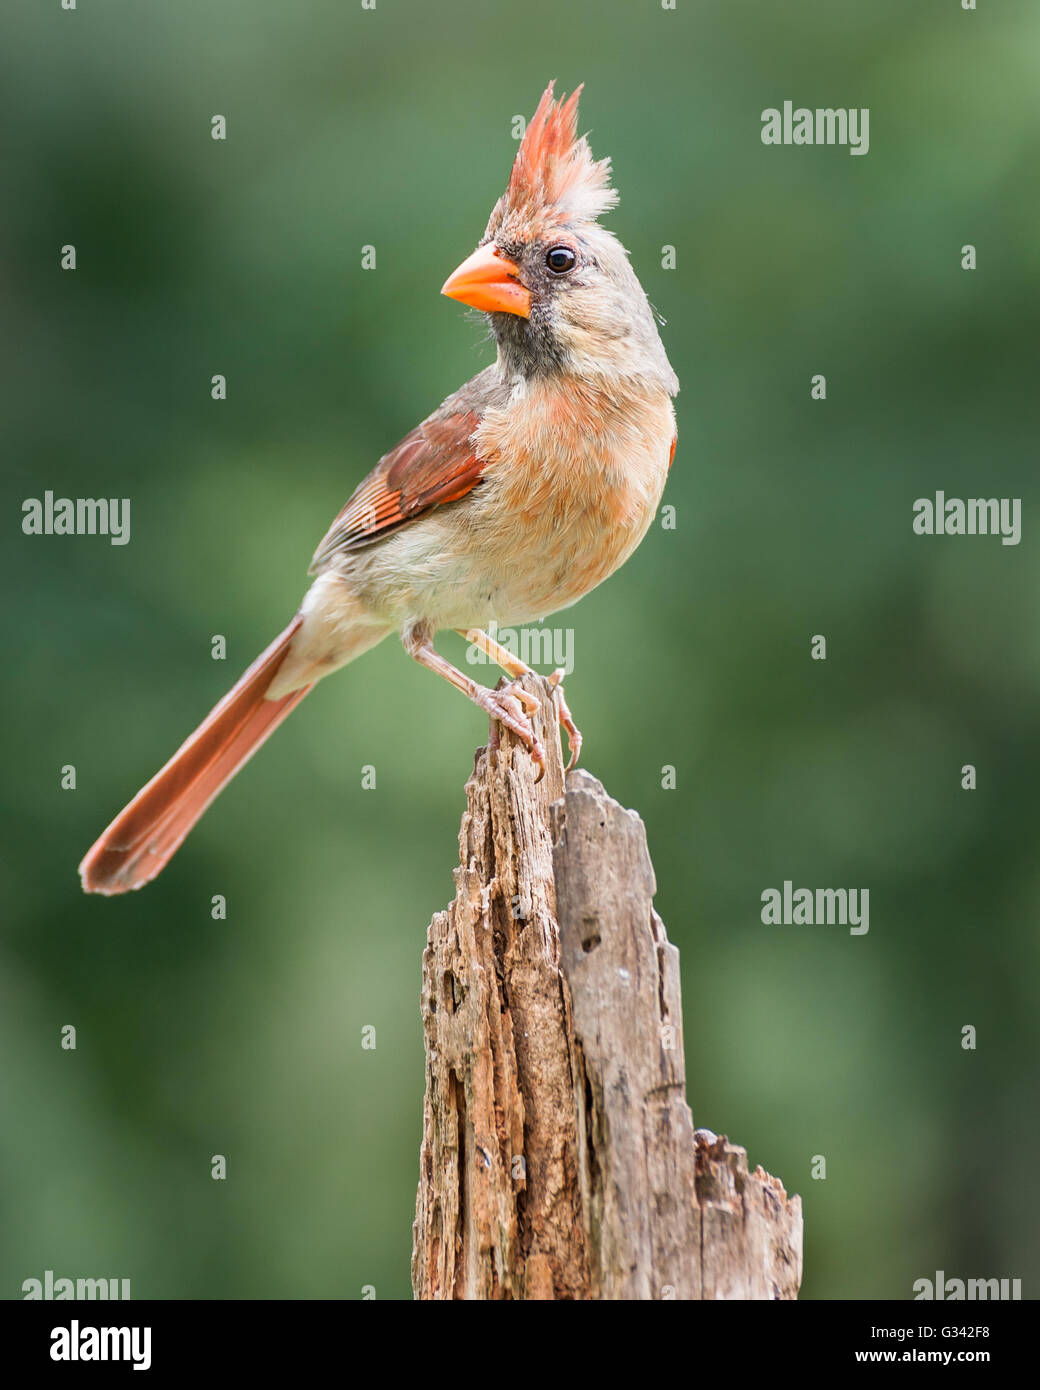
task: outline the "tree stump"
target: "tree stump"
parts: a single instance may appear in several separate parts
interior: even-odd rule
[[[426,1054],[426,1086],[412,1265],[413,1293],[422,1299],[530,1299],[795,1298],[802,1268],[802,1204],[760,1168],[749,1173],[744,1150],[704,1130],[695,1132],[686,1100],[678,957],[652,904],[656,887],[642,821],[613,800],[587,771],[564,773],[550,687],[539,677],[525,677],[524,686],[541,701],[535,727],[546,750],[546,773],[539,783],[529,754],[507,730],[478,753],[466,790],[454,902],[431,919],[423,962],[421,1002]]]

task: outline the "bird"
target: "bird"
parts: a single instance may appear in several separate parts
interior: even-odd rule
[[[496,359],[448,398],[374,465],[335,518],[313,556],[311,585],[292,619],[171,758],[109,825],[78,866],[84,891],[111,896],[139,888],[157,876],[214,798],[316,684],[396,631],[410,657],[445,679],[518,738],[542,774],[545,758],[531,719],[539,701],[517,683],[530,670],[487,631],[537,621],[572,605],[612,574],[637,548],[657,513],[677,445],[674,398],[680,387],[659,335],[657,318],[617,236],[599,222],[618,202],[609,159],[594,160],[587,136],[577,134],[580,87],[557,98],[550,81],[524,131],[508,180],[477,246],[441,287],[444,295],[486,315]],[[434,634],[454,628],[510,678],[494,690],[479,684],[436,652]],[[571,767],[582,745],[557,671],[550,678],[549,693],[568,738]]]

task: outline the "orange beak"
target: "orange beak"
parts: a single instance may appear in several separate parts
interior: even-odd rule
[[[445,283],[441,293],[479,310],[505,312],[526,318],[530,317],[530,292],[519,282],[519,268],[515,263],[500,253],[491,243],[478,249],[461,264]]]

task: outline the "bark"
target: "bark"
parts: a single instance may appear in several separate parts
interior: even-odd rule
[[[525,677],[524,686],[541,699],[535,726],[546,749],[546,776],[538,783],[530,756],[507,731],[477,754],[461,826],[455,900],[430,923],[423,959],[422,1011],[426,1052],[426,1087],[412,1266],[415,1297],[438,1299],[796,1298],[801,1275],[801,1204],[760,1168],[750,1174],[744,1150],[694,1126],[686,1100],[678,955],[652,905],[655,883],[641,820],[612,800],[588,772],[572,772],[564,785],[559,737],[548,687],[539,677]]]

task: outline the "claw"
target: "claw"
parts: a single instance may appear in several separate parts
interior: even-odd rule
[[[537,774],[534,780],[536,786],[543,778],[545,774],[545,765],[544,752],[540,744],[536,739],[535,743],[531,751],[532,758],[538,769]]]
[[[575,724],[565,699],[562,682],[565,674],[563,668],[557,668],[548,679],[557,706],[558,718],[568,735],[569,759],[564,771],[569,772],[578,762],[583,740],[580,731]]]

